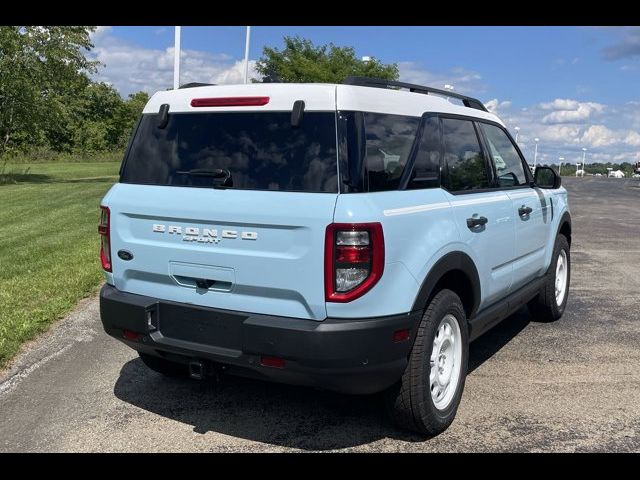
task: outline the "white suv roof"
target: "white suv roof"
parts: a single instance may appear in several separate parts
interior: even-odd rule
[[[145,106],[143,113],[157,113],[162,104],[169,104],[169,112],[224,111],[246,111],[250,109],[258,109],[262,111],[290,111],[295,100],[304,100],[306,111],[318,111],[349,110],[413,116],[420,116],[426,112],[450,113],[480,118],[503,124],[496,115],[482,110],[461,105],[440,96],[400,90],[356,85],[309,83],[255,83],[251,84],[219,85],[203,86],[156,92]],[[191,103],[192,99],[218,97],[246,97],[248,96],[269,97],[268,104],[254,107],[240,106],[192,107]]]

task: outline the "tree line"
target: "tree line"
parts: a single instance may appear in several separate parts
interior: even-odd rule
[[[634,165],[628,162],[616,163],[609,162],[605,163],[596,162],[594,163],[588,163],[584,169],[585,174],[590,175],[590,174],[599,174],[607,176],[609,167],[614,171],[621,170],[627,178],[632,176],[635,171]],[[572,176],[576,174],[576,163],[562,163],[560,168],[559,165],[541,164],[539,166],[549,166],[553,168],[557,171],[559,170],[562,176]]]
[[[130,132],[148,98],[146,92],[137,92],[123,99],[115,88],[107,83],[92,81],[91,76],[102,66],[96,61],[91,60],[86,56],[93,46],[90,35],[96,28],[92,26],[0,26],[0,157],[10,157],[36,150],[82,154],[117,150],[125,147]]]

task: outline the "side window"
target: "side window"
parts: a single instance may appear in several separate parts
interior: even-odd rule
[[[435,116],[429,118],[425,121],[414,163],[407,189],[418,189],[435,188],[440,185],[440,160],[441,156],[440,139],[439,119]]]
[[[512,142],[502,129],[493,125],[481,123],[481,127],[487,139],[491,157],[496,169],[499,187],[508,187],[528,184],[525,173],[522,160]]]
[[[442,118],[444,150],[444,159],[443,186],[450,191],[464,191],[488,188],[489,184],[486,166],[478,138],[473,123],[468,120]]]
[[[364,118],[366,137],[366,178],[369,192],[393,190],[397,189],[413,143],[418,127],[421,118],[397,115],[370,113],[365,113]]]

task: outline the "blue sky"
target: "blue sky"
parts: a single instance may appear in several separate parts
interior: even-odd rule
[[[358,56],[373,56],[386,63],[398,63],[402,80],[442,87],[446,83],[453,84],[456,91],[478,97],[491,109],[497,112],[509,127],[520,126],[519,141],[526,155],[532,156],[534,136],[540,138],[538,162],[556,162],[560,155],[570,162],[582,155],[581,147],[587,147],[590,161],[640,161],[640,28],[636,27],[320,27],[258,27],[252,27],[250,55],[252,62],[259,58],[264,46],[281,47],[283,35],[299,35],[318,44],[331,43],[354,47]],[[95,78],[112,83],[124,95],[139,90],[154,91],[172,86],[174,27],[98,27],[94,37],[94,57],[106,64]],[[241,81],[245,33],[245,26],[196,27],[182,26],[182,82],[197,81],[220,83],[236,83]]]

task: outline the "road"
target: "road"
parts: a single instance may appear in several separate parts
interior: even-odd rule
[[[378,452],[481,451],[640,451],[640,310],[637,298],[640,291],[640,188],[637,181],[600,178],[562,179],[569,191],[573,217],[572,281],[568,306],[563,319],[552,324],[531,323],[525,308],[473,343],[470,350],[470,372],[456,420],[445,433],[428,440],[395,429],[381,413],[379,405],[373,398],[355,397],[237,378],[225,378],[221,383],[166,379],[146,369],[135,353],[102,332],[96,297],[82,300],[74,312],[39,339],[30,344],[7,371],[0,372],[0,451],[245,451],[249,452],[329,450]]]

